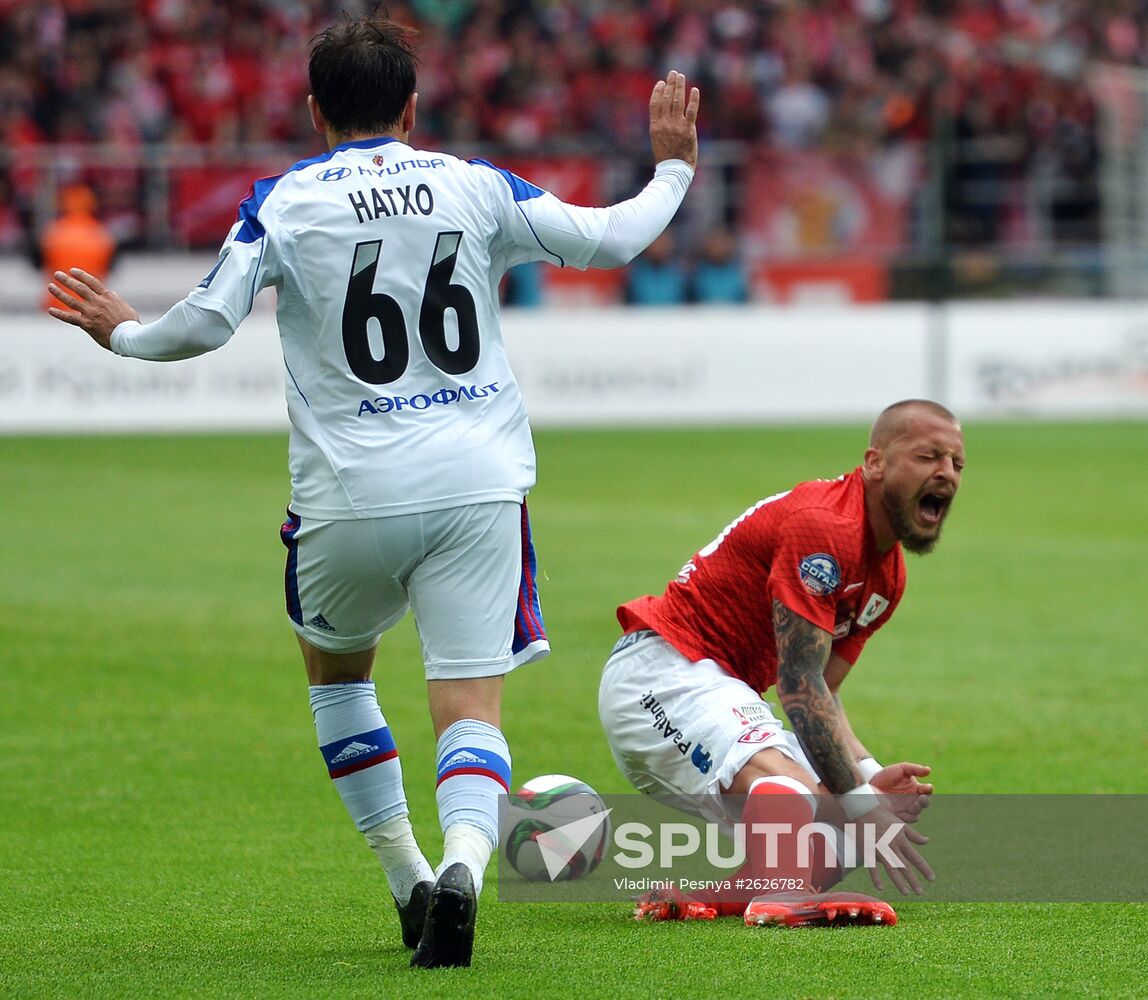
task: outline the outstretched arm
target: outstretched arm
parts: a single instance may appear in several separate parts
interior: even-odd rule
[[[191,304],[186,298],[175,305],[160,319],[145,325],[140,325],[138,313],[118,295],[105,287],[97,278],[80,269],[72,269],[70,273],[56,272],[57,283],[51,283],[48,288],[54,296],[75,311],[52,308],[48,312],[56,318],[85,330],[98,345],[119,355],[157,361],[173,361],[198,356],[221,346],[233,335],[234,328],[223,314]]]

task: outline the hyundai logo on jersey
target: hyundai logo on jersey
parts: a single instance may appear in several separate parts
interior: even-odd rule
[[[329,182],[343,179],[350,175],[351,171],[349,167],[333,167],[322,171],[317,174],[317,178],[321,181]]]

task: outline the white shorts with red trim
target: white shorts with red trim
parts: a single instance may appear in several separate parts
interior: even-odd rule
[[[762,749],[778,749],[819,780],[793,733],[784,729],[760,694],[712,660],[691,661],[655,633],[645,630],[622,637],[606,664],[599,691],[599,712],[615,762],[629,781],[641,792],[672,797],[683,807],[707,816],[725,815],[720,796],[740,770]]]
[[[280,533],[288,552],[285,576],[287,612],[297,633],[322,650],[346,654],[370,648],[411,609],[414,614],[428,680],[502,675],[549,652],[535,578],[535,561],[526,503],[493,502],[429,512],[354,520],[324,521],[302,518],[290,511]]]

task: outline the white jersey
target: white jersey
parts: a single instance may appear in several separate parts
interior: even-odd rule
[[[344,143],[326,154],[297,163],[281,176],[259,180],[243,203],[216,267],[184,302],[223,318],[232,331],[247,314],[257,291],[272,285],[278,291],[277,316],[287,377],[293,510],[309,518],[340,519],[408,513],[490,501],[521,501],[536,479],[534,450],[521,395],[506,355],[500,329],[498,285],[507,268],[536,259],[585,269],[611,226],[611,210],[573,207],[518,177],[486,163],[413,148],[390,137]],[[173,357],[143,350],[149,327],[135,327],[141,336],[117,329],[113,349],[136,356]]]

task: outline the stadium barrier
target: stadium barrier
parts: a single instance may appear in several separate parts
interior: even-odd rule
[[[507,348],[536,426],[678,425],[863,421],[892,400],[923,395],[943,401],[965,418],[1148,418],[1148,322],[1135,304],[1081,302],[705,308],[507,309],[504,320]],[[263,302],[224,348],[198,359],[162,364],[113,357],[46,315],[8,318],[0,333],[0,433],[284,429],[284,370],[272,310]],[[365,398],[382,411],[406,404],[380,388]]]

